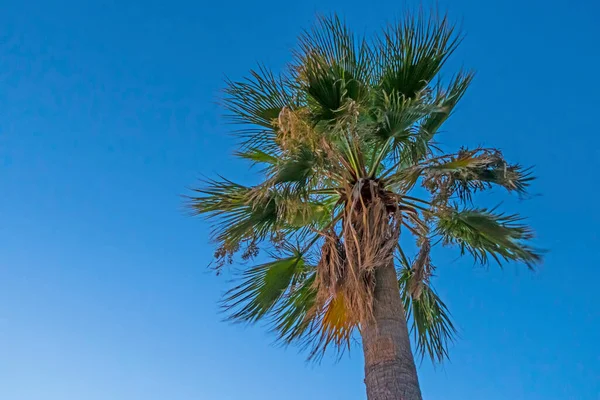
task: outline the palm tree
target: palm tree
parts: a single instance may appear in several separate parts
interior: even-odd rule
[[[472,205],[472,194],[495,186],[523,195],[532,177],[527,169],[507,162],[499,150],[492,148],[464,148],[447,155],[435,145],[436,135],[472,81],[473,73],[462,70],[445,82],[437,75],[461,39],[446,17],[430,17],[414,13],[370,40],[356,37],[338,17],[320,18],[315,27],[303,34],[288,70],[278,75],[261,66],[244,81],[227,81],[225,104],[234,122],[241,123],[239,156],[259,166],[263,181],[250,187],[222,178],[205,182],[190,199],[191,210],[214,219],[214,240],[219,244],[215,254],[217,271],[236,259],[251,260],[263,249],[270,261],[246,268],[238,285],[225,294],[223,305],[232,320],[250,322],[267,321],[285,344],[296,342],[308,349],[310,359],[319,359],[328,348],[349,349],[352,337],[361,336],[365,361],[365,381],[369,400],[422,399],[409,334],[414,334],[417,355],[442,362],[455,332],[447,308],[429,283],[435,268],[429,253],[435,244],[454,245],[480,263],[517,261],[531,268],[540,261],[540,254],[527,243],[533,234],[520,217]],[[401,234],[414,236],[418,249],[412,259],[400,244]]]

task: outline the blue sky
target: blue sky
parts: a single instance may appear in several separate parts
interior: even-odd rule
[[[230,156],[234,147],[217,103],[224,75],[238,79],[260,61],[276,69],[286,64],[298,34],[312,23],[316,13],[340,12],[358,32],[372,32],[401,13],[404,4],[392,1],[216,2],[207,6],[198,1],[106,1],[2,2],[0,17],[0,369],[0,398],[8,400],[194,400],[365,399],[360,350],[336,363],[330,356],[319,366],[307,365],[295,348],[279,349],[266,329],[223,324],[216,302],[228,285],[227,278],[214,276],[206,268],[212,254],[206,222],[185,216],[180,195],[202,175],[220,173],[244,182],[252,177],[246,166]],[[599,26],[595,23],[600,8],[590,2],[558,1],[453,1],[439,1],[468,35],[448,66],[449,73],[462,65],[478,70],[475,82],[439,140],[449,151],[461,145],[500,146],[509,159],[536,167],[535,197],[527,201],[505,198],[504,208],[526,214],[538,233],[537,243],[550,250],[536,275],[514,265],[484,270],[444,249],[436,253],[436,287],[450,307],[461,336],[451,351],[451,361],[435,368],[425,360],[418,369],[426,400],[487,399],[600,400],[600,316],[597,283],[600,277],[598,189],[600,164],[600,142],[597,121],[600,86],[597,80]],[[490,204],[506,197],[494,196],[482,199]]]

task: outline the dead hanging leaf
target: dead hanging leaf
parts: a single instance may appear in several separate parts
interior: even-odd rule
[[[318,273],[317,278],[317,283],[320,287],[327,288],[331,295],[335,295],[338,288],[343,282],[345,275],[346,258],[342,242],[336,232],[332,229],[327,234],[323,245],[321,249],[321,258],[318,264],[317,269]]]
[[[435,268],[432,264],[430,254],[431,247],[429,239],[425,237],[421,240],[419,252],[411,268],[411,275],[409,280],[407,290],[414,299],[418,300],[422,294],[423,286],[428,284],[432,273]]]
[[[277,129],[277,135],[276,139],[281,148],[285,151],[293,152],[301,146],[307,147],[313,150],[317,148],[317,144],[319,140],[318,135],[309,122],[310,121],[308,113],[309,111],[305,109],[293,110],[287,107],[283,107],[280,112],[277,119],[273,120],[273,124]]]
[[[339,232],[331,231],[326,236],[317,270],[317,276],[315,283],[317,294],[316,307],[322,306],[331,300],[332,296],[340,296],[344,299],[345,307],[348,311],[348,317],[352,323],[356,324],[372,319],[375,280],[374,282],[375,269],[393,261],[393,252],[398,240],[402,221],[399,209],[388,204],[389,199],[376,181],[363,179],[357,182],[353,188],[345,191],[348,195]]]

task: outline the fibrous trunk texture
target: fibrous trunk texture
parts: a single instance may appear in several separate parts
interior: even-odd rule
[[[393,264],[388,262],[375,270],[375,287],[374,292],[373,321],[363,324],[361,331],[365,363],[365,381],[368,400],[422,400],[414,359],[411,349],[404,309],[400,296],[397,278]]]

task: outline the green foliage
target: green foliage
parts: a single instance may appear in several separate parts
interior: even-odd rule
[[[430,158],[411,166],[401,166],[398,170],[388,177],[388,184],[404,191],[411,190],[420,178],[423,185],[433,196],[436,203],[445,203],[455,195],[463,202],[471,200],[472,195],[478,191],[490,189],[494,184],[503,187],[510,192],[514,191],[521,195],[525,194],[526,190],[533,178],[528,170],[517,164],[509,164],[497,149],[461,149],[458,153]]]
[[[294,103],[291,91],[285,78],[276,76],[263,66],[257,71],[251,71],[248,79],[239,82],[229,81],[225,93],[225,107],[229,112],[229,116],[232,122],[246,126],[246,128],[239,130],[238,133],[242,139],[242,146],[255,148],[267,153],[276,149],[274,144],[275,134],[273,122],[278,116],[282,108],[288,107]]]
[[[427,18],[422,12],[418,17],[408,14],[402,22],[391,26],[386,29],[376,48],[378,68],[380,72],[378,83],[379,88],[386,93],[398,92],[408,98],[413,98],[428,85],[437,75],[445,62],[456,48],[461,38],[454,34],[456,29],[448,21],[446,17],[439,19],[433,17]]]
[[[517,215],[510,215],[499,213],[494,210],[468,208],[461,210],[455,208],[445,210],[437,214],[437,228],[436,233],[442,237],[444,244],[459,245],[462,254],[470,253],[476,261],[482,264],[487,264],[489,256],[500,264],[502,260],[507,261],[519,261],[531,268],[541,260],[540,252],[525,243],[533,237],[533,232],[528,226],[521,223],[522,218]]]
[[[419,133],[425,136],[426,140],[431,140],[438,130],[451,114],[454,108],[466,92],[474,76],[473,72],[460,71],[445,89],[438,83],[436,90],[436,98],[435,102],[439,105],[441,111],[437,112],[433,112],[425,118],[419,127]]]
[[[276,169],[276,175],[273,184],[282,183],[295,183],[304,187],[307,185],[309,179],[312,175],[316,164],[318,161],[315,154],[308,147],[301,147],[298,151],[293,153],[289,159],[285,160],[278,165]]]
[[[453,342],[456,335],[456,330],[451,320],[450,314],[446,306],[433,289],[427,282],[421,282],[421,289],[417,297],[409,289],[409,285],[414,276],[414,271],[410,268],[403,267],[399,272],[399,281],[401,294],[408,320],[412,322],[411,331],[417,345],[417,350],[421,357],[428,356],[433,360],[440,362],[448,357],[448,345]]]
[[[233,123],[242,124],[236,134],[240,140],[238,156],[262,167],[263,182],[250,188],[224,179],[206,181],[188,201],[193,213],[210,217],[214,225],[213,238],[217,244],[217,270],[238,255],[248,261],[265,249],[273,260],[245,270],[238,285],[227,293],[222,304],[232,320],[250,322],[267,321],[283,343],[299,343],[310,350],[311,357],[318,359],[327,348],[347,349],[353,333],[363,318],[354,306],[368,304],[374,284],[371,272],[360,269],[360,263],[369,257],[376,261],[394,251],[399,261],[399,281],[407,319],[411,325],[418,353],[440,362],[448,356],[447,347],[456,333],[446,306],[431,287],[433,268],[430,253],[431,244],[457,245],[462,255],[470,255],[479,263],[515,261],[532,268],[542,257],[531,245],[532,232],[517,215],[507,215],[491,210],[470,208],[476,193],[498,186],[522,197],[533,179],[528,169],[509,163],[498,149],[478,148],[446,154],[433,142],[473,80],[473,72],[461,71],[446,81],[440,78],[441,69],[462,39],[446,18],[410,13],[402,22],[391,25],[372,40],[357,37],[339,17],[322,18],[299,38],[299,46],[288,69],[279,75],[262,66],[245,80],[227,82],[224,102]],[[415,236],[419,251],[412,265],[397,242],[398,230]],[[418,185],[426,189],[424,199],[414,194]],[[360,276],[351,287],[351,276]]]
[[[305,96],[315,114],[312,119],[317,121],[334,119],[340,112],[347,100],[353,100],[360,103],[367,97],[369,89],[368,82],[371,66],[371,56],[367,43],[363,40],[357,40],[347,27],[338,17],[320,18],[315,28],[303,34],[300,38],[298,59],[294,67],[298,74],[298,86]]]
[[[230,314],[230,319],[251,322],[256,321],[271,311],[286,292],[297,283],[308,268],[305,264],[301,253],[296,252],[287,258],[277,258],[272,261],[249,269],[243,273],[242,281],[239,285],[227,292],[223,300],[223,305]]]
[[[208,180],[202,189],[195,190],[200,196],[191,198],[190,204],[192,211],[198,214],[206,214],[213,218],[219,218],[212,235],[223,245],[237,247],[242,240],[253,238],[260,240],[265,238],[276,227],[278,219],[277,210],[277,198],[271,194],[259,197],[253,196],[253,189],[242,185],[236,184],[228,180],[224,179],[220,181]]]
[[[314,287],[315,273],[308,273],[303,281],[291,288],[287,295],[282,297],[278,307],[274,310],[272,318],[273,327],[281,341],[288,344],[298,341],[302,341],[312,331],[310,313],[316,298],[316,291]],[[308,339],[309,344],[313,341]]]
[[[410,130],[416,125],[414,124],[435,113],[444,113],[445,109],[439,104],[431,101],[427,93],[420,94],[418,93],[413,97],[406,97],[398,92],[393,92],[389,94],[382,92],[379,106],[377,110],[380,113],[377,119],[379,123],[374,133],[383,141],[392,138],[401,143],[414,133]]]
[[[238,157],[252,161],[254,163],[259,164],[263,163],[265,164],[272,165],[276,164],[278,159],[273,155],[259,148],[252,147],[245,150],[236,152],[236,154]]]

